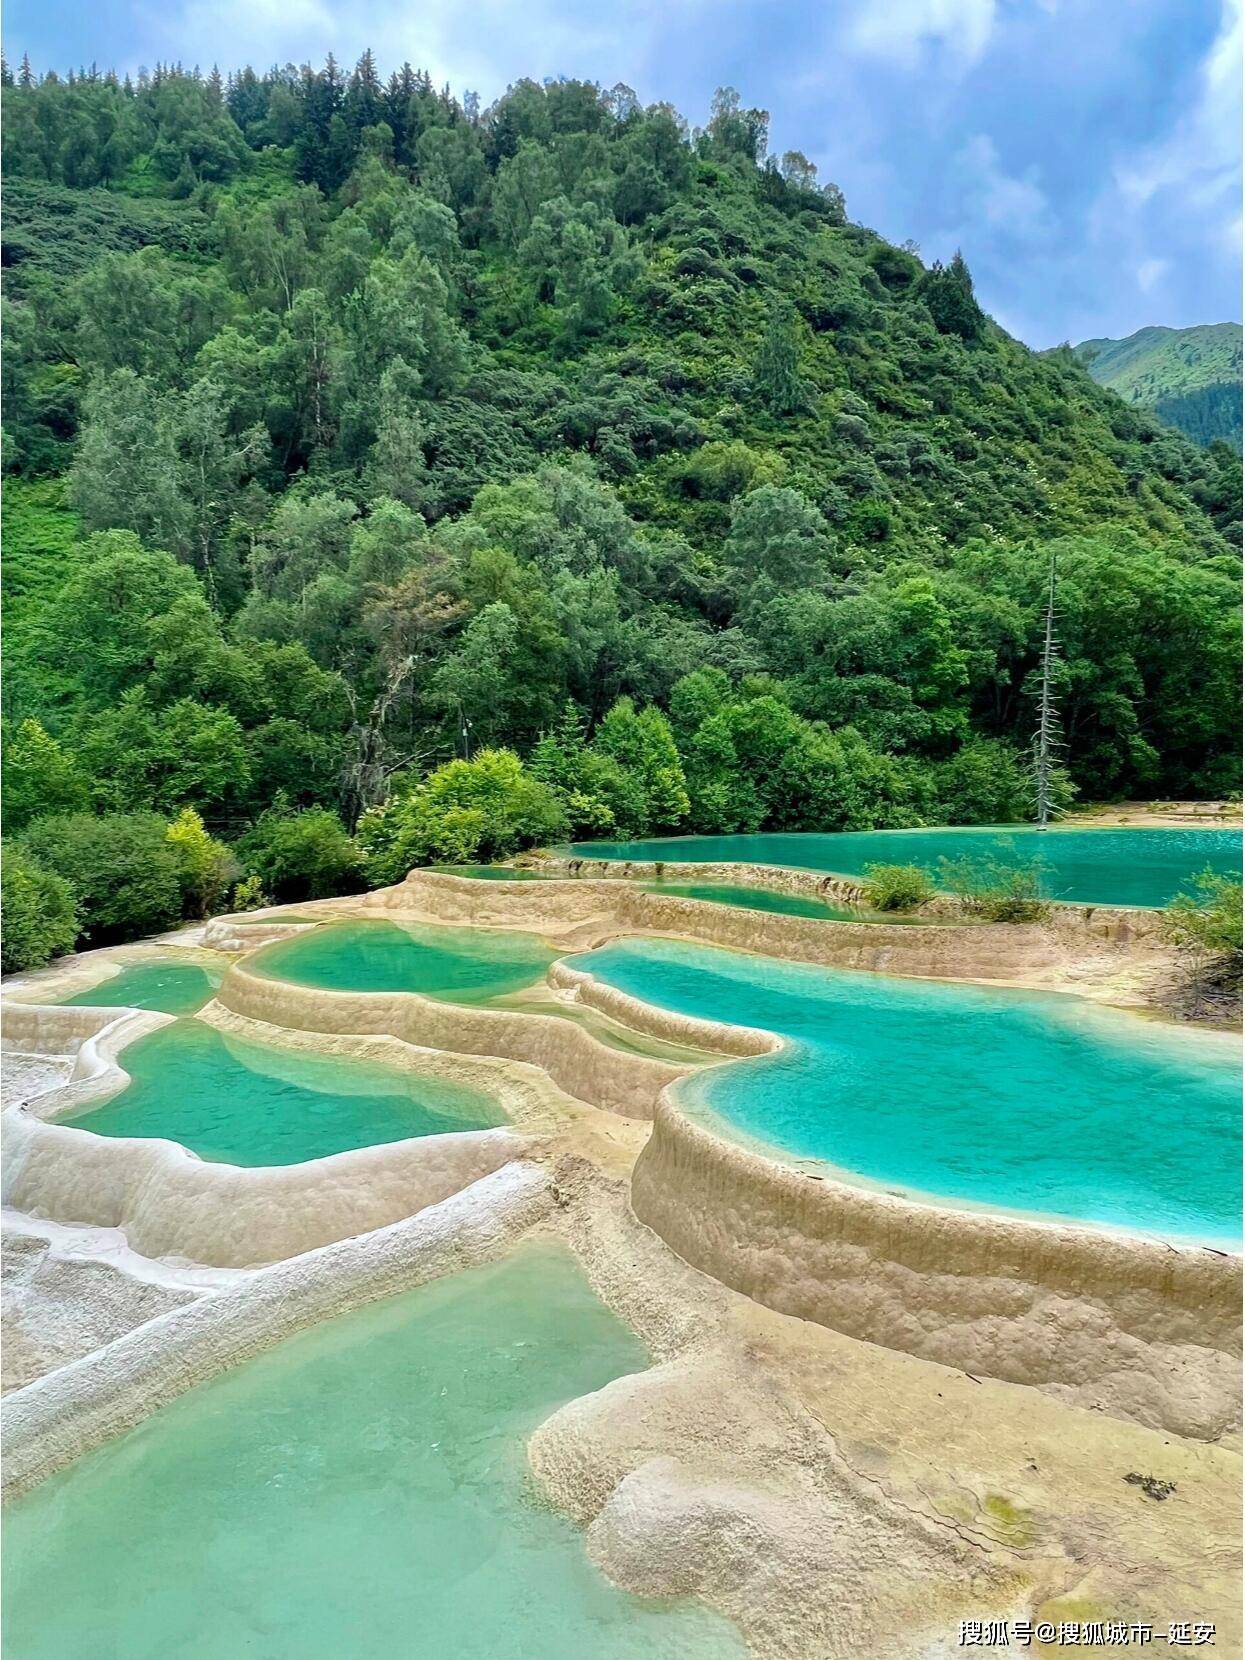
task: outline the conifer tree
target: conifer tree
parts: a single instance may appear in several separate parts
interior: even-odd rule
[[[771,310],[755,367],[754,382],[758,394],[774,413],[784,415],[793,413],[802,407],[805,401],[805,389],[799,374],[799,352],[793,315],[789,307],[777,303]]]
[[[975,299],[971,276],[961,253],[958,249],[948,267],[935,261],[922,282],[920,292],[939,331],[943,333],[953,333],[968,341],[980,338],[984,323],[984,316]]]

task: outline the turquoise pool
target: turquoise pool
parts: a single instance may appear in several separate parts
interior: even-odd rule
[[[684,1104],[795,1158],[823,1160],[868,1180],[909,1192],[1183,1237],[1237,1249],[1241,1222],[1240,1059],[1235,1038],[1188,1033],[1057,995],[985,989],[810,967],[670,940],[617,943],[570,960],[627,993],[681,1013],[763,1028],[790,1040],[783,1052],[703,1071],[679,1086]]]
[[[772,864],[857,877],[870,862],[925,865],[936,876],[939,858],[983,857],[1010,865],[1040,859],[1045,863],[1044,890],[1053,899],[1086,903],[1150,907],[1165,905],[1190,877],[1209,867],[1219,874],[1240,875],[1242,832],[1228,829],[1058,829],[1043,833],[1025,826],[989,829],[896,830],[826,834],[771,834],[669,838],[648,841],[579,843],[567,851],[583,858]]]
[[[567,1252],[528,1244],[501,1263],[474,1269],[332,1320],[198,1387],[16,1502],[7,1515],[3,1564],[6,1653],[25,1660],[582,1660],[744,1660],[736,1628],[696,1605],[643,1602],[612,1587],[590,1562],[576,1526],[543,1504],[526,1473],[525,1439],[558,1405],[649,1364],[637,1340],[595,1298]]]
[[[760,887],[740,886],[723,883],[684,883],[660,880],[638,884],[646,891],[722,904],[776,914],[823,920],[887,923],[915,923],[916,919],[900,914],[857,910],[809,897]]]
[[[67,1006],[129,1007],[175,1014],[189,1014],[201,1007],[213,997],[221,979],[221,972],[212,973],[199,965],[165,959],[123,967],[120,973],[76,995],[60,1000]]]
[[[292,982],[330,989],[376,992],[409,991],[449,1001],[475,1003],[517,991],[542,978],[556,954],[534,935],[472,928],[438,927],[400,927],[386,920],[348,921],[319,927],[262,949],[247,963],[260,973]]]
[[[292,1164],[352,1149],[411,1137],[491,1127],[507,1120],[489,1095],[404,1068],[330,1054],[302,1052],[235,1039],[197,1020],[181,1019],[125,1047],[120,1059],[132,1082],[104,1105],[65,1122],[97,1134],[118,1137],[158,1137],[176,1141],[206,1160],[252,1166]]]

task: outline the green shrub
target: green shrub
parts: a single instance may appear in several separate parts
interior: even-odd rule
[[[167,821],[154,814],[109,814],[97,816],[78,813],[42,817],[28,826],[20,839],[36,861],[68,881],[80,908],[83,941],[92,946],[114,943],[163,931],[178,921],[182,914],[183,895],[178,855],[169,841]]]
[[[237,883],[232,896],[231,905],[234,912],[247,912],[268,906],[272,902],[264,892],[260,878],[255,875],[243,876]]]
[[[714,441],[702,445],[682,465],[682,486],[688,495],[719,501],[727,501],[763,484],[778,483],[786,469],[782,457],[773,452],[753,449],[741,441],[724,442]]]
[[[17,844],[5,842],[0,867],[0,965],[5,973],[44,967],[52,958],[71,951],[77,938],[78,924],[73,891],[63,877],[40,866],[28,851]]]
[[[1023,923],[1040,921],[1049,916],[1051,907],[1041,893],[1041,878],[1045,867],[1041,859],[1013,866],[995,860],[968,856],[957,860],[940,859],[939,864],[939,885],[956,896],[965,911],[991,922]]]
[[[578,839],[616,835],[627,838],[650,832],[654,810],[663,811],[671,782],[684,793],[676,808],[686,813],[686,795],[681,767],[668,724],[656,709],[650,712],[658,718],[642,725],[630,700],[619,700],[602,725],[603,747],[587,746],[582,717],[573,702],[568,702],[557,724],[541,738],[524,765],[531,778],[552,788],[566,817],[565,835]],[[624,765],[612,749],[626,747],[635,739],[635,766]],[[623,710],[623,704],[632,713],[629,720]]]
[[[429,863],[472,863],[504,858],[523,848],[566,837],[569,822],[556,788],[527,773],[517,755],[506,749],[484,749],[470,760],[455,760],[441,766],[406,794],[393,796],[384,805],[365,814],[359,825],[359,840],[366,852],[368,879],[374,886],[400,881],[412,867]]]
[[[913,864],[904,865],[875,863],[864,866],[865,880],[864,895],[867,906],[877,911],[908,912],[934,898],[935,888],[928,871]]]
[[[209,835],[200,816],[193,808],[186,807],[168,827],[167,839],[176,856],[183,899],[183,914],[202,919],[217,911],[225,894],[240,872],[237,861],[229,848]]]
[[[259,879],[263,890],[278,901],[313,899],[357,891],[362,884],[363,862],[360,850],[335,813],[318,807],[292,813],[276,808],[264,813],[238,846],[247,873]]]
[[[1163,930],[1167,937],[1180,948],[1217,957],[1240,957],[1242,952],[1242,883],[1216,874],[1208,868],[1190,882],[1189,887],[1178,894],[1166,908],[1163,919]]]

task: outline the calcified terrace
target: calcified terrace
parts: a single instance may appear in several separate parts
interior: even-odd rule
[[[1239,1435],[1239,1256],[1001,1212],[924,1203],[805,1168],[715,1133],[680,1107],[678,1083],[703,1066],[771,1051],[771,1034],[659,1010],[555,959],[543,982],[476,1005],[405,992],[331,990],[275,978],[258,952],[324,918],[367,917],[539,933],[559,959],[628,935],[663,935],[827,966],[1046,987],[1142,1008],[1170,965],[1151,914],[1064,906],[1048,924],[1022,927],[856,924],[756,912],[644,891],[639,867],[538,881],[478,881],[424,872],[368,897],[215,921],[176,944],[90,954],[11,987],[3,1019],[14,1083],[4,1117],[6,1224],[16,1283],[6,1313],[22,1362],[6,1405],[6,1492],[17,1496],[198,1383],[339,1312],[506,1253],[522,1237],[556,1234],[570,1245],[595,1290],[642,1338],[656,1364],[560,1410],[531,1440],[529,1462],[553,1502],[585,1528],[589,1554],[619,1586],[646,1595],[697,1595],[737,1623],[753,1653],[796,1657],[951,1652],[959,1618],[1216,1618],[1224,1642],[1235,1629],[1233,1542]],[[224,972],[215,997],[194,1016],[222,1033],[292,1050],[387,1062],[487,1092],[506,1117],[502,1127],[388,1142],[293,1165],[249,1168],[200,1160],[173,1142],[90,1135],[72,1120],[125,1085],[125,1049],[170,1016],[59,1002],[160,951]],[[854,899],[850,883],[731,865],[728,879]],[[1155,1505],[1123,1478],[1133,1471],[1176,1482],[1180,1502]]]

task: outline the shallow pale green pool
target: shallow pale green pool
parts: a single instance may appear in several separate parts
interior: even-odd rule
[[[990,829],[952,828],[809,834],[772,834],[686,837],[632,842],[593,842],[577,844],[568,851],[581,858],[710,863],[759,863],[858,876],[869,863],[918,864],[937,876],[939,859],[983,858],[1013,866],[1039,858],[1044,863],[1043,890],[1052,899],[1085,903],[1151,907],[1165,905],[1188,880],[1208,866],[1220,875],[1240,875],[1242,848],[1241,831],[1224,829],[1056,829],[1043,833],[1024,826]]]
[[[215,995],[221,976],[198,965],[167,959],[124,966],[120,973],[80,993],[62,1000],[66,1006],[128,1007],[176,1014],[188,1014],[203,1006]]]
[[[835,921],[915,924],[916,919],[897,913],[883,913],[857,910],[802,895],[786,893],[779,890],[719,883],[682,883],[665,881],[639,883],[645,891],[718,903],[776,914]]]
[[[569,1256],[555,1247],[526,1245],[503,1262],[463,1273],[332,1320],[197,1388],[16,1502],[7,1515],[4,1560],[6,1653],[24,1660],[488,1660],[742,1660],[745,1650],[734,1628],[698,1606],[647,1603],[614,1589],[589,1561],[579,1530],[543,1504],[525,1469],[525,1438],[559,1405],[649,1363],[637,1340],[595,1298]]]
[[[302,1052],[240,1040],[195,1020],[183,1018],[125,1047],[120,1059],[132,1082],[104,1105],[65,1122],[97,1134],[118,1137],[157,1137],[176,1141],[207,1160],[247,1166],[285,1165],[404,1138],[491,1127],[506,1122],[500,1108],[487,1094],[404,1068],[349,1057]]]
[[[386,920],[348,921],[321,927],[261,949],[247,964],[270,977],[330,989],[376,992],[408,991],[453,1002],[477,1003],[518,990],[542,978],[556,955],[542,940],[530,934],[461,927],[400,927]]]
[[[621,942],[569,960],[629,994],[681,1013],[767,1029],[790,1040],[781,1053],[704,1070],[678,1086],[687,1106],[795,1158],[815,1159],[904,1191],[1190,1238],[1237,1249],[1241,1222],[1240,1045],[1230,1036],[1185,1032],[1058,995],[951,985],[809,966],[666,940]]]
[[[481,865],[447,865],[428,867],[435,873],[447,874],[470,879],[505,881],[519,881],[546,880],[557,874],[525,867],[516,867]]]

